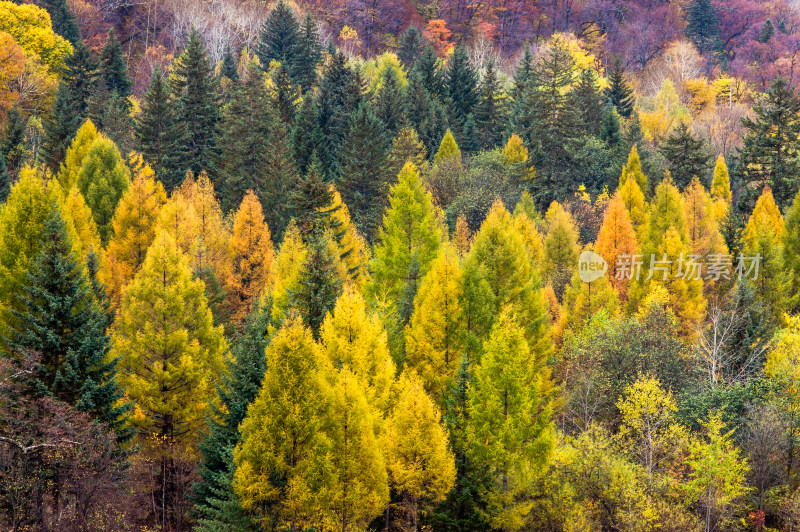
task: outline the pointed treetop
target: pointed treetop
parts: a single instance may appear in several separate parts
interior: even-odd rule
[[[451,160],[456,161],[459,165],[461,162],[461,152],[450,129],[447,130],[434,157],[434,164],[438,164],[442,162]]]

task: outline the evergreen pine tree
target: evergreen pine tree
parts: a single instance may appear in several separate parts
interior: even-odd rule
[[[289,294],[289,308],[297,311],[307,326],[311,328],[316,339],[319,335],[319,331],[325,317],[333,308],[342,291],[342,281],[337,274],[335,263],[338,257],[333,256],[327,234],[316,234],[308,237],[308,252],[298,277],[298,287]]]
[[[157,64],[151,77],[150,84],[142,103],[142,108],[135,123],[135,135],[137,142],[137,148],[154,171],[157,178],[164,184],[164,188],[169,192],[178,187],[183,180],[187,169],[187,156],[184,142],[186,125],[179,121],[174,104],[174,100],[170,97],[166,81]]]
[[[409,70],[413,69],[417,59],[420,55],[425,42],[424,38],[416,25],[412,23],[403,33],[400,38],[400,42],[397,53],[398,57],[405,67]]]
[[[388,141],[385,135],[385,128],[382,122],[374,115],[368,102],[363,102],[352,116],[348,135],[340,150],[341,172],[337,185],[343,200],[348,205],[356,227],[370,241],[374,238],[386,203],[386,194],[391,183],[387,170]]]
[[[404,96],[394,69],[388,68],[383,76],[383,82],[374,100],[373,106],[375,114],[383,123],[386,129],[386,133],[389,138],[394,138],[398,131],[404,124],[403,108]]]
[[[446,75],[440,67],[440,62],[432,46],[429,43],[425,48],[415,64],[413,71],[419,75],[422,85],[433,98],[439,99],[444,97],[446,93],[445,88],[445,79]]]
[[[316,70],[318,65],[322,59],[322,47],[320,43],[316,22],[314,20],[311,13],[307,13],[303,21],[298,38],[297,50],[297,54],[290,71],[295,82],[300,85],[303,92],[307,92],[317,84],[317,75]]]
[[[279,68],[273,72],[272,79],[274,90],[271,96],[272,105],[277,113],[280,120],[286,124],[289,129],[292,127],[297,109],[296,110],[295,102],[299,95],[299,88],[293,82],[286,68],[282,63]]]
[[[59,84],[52,113],[45,123],[45,133],[42,145],[42,156],[45,163],[53,172],[57,171],[69,145],[80,125],[81,120],[76,111],[69,93],[69,88],[63,80]]]
[[[593,69],[586,68],[581,71],[576,85],[570,93],[572,106],[573,104],[577,110],[581,126],[587,135],[597,135],[601,134],[601,128],[604,124],[606,117],[601,94],[597,84],[597,77]],[[616,134],[619,137],[618,124]]]
[[[239,76],[238,72],[236,59],[230,43],[227,43],[225,48],[220,75],[226,77],[232,81],[235,82],[239,80]]]
[[[200,530],[209,532],[227,530],[255,532],[259,529],[249,514],[242,509],[240,501],[233,489],[233,450],[240,441],[239,426],[246,416],[248,407],[257,396],[266,370],[265,350],[269,344],[270,306],[268,302],[254,307],[248,316],[242,329],[234,334],[231,344],[231,356],[227,363],[227,371],[223,373],[222,381],[217,389],[218,401],[208,422],[208,429],[198,447],[202,456],[198,473],[200,479],[194,486],[192,500],[199,518]]]
[[[61,79],[65,82],[75,112],[80,119],[87,118],[90,101],[96,88],[99,73],[97,59],[95,55],[88,47],[81,43],[74,48],[72,54],[66,59],[64,71]]]
[[[259,188],[259,196],[262,202],[266,219],[272,233],[276,239],[282,238],[285,229],[289,221],[289,194],[291,189],[298,180],[297,168],[290,145],[289,132],[286,125],[276,117],[273,112],[269,122],[266,169],[262,177],[263,181]]]
[[[104,134],[110,138],[118,147],[123,154],[128,155],[133,147],[132,132],[133,134],[133,121],[130,115],[130,102],[128,98],[118,95],[115,90],[111,94],[103,111],[101,122],[101,128]]]
[[[291,133],[292,147],[298,171],[303,175],[307,172],[314,153],[322,148],[323,142],[322,134],[317,116],[317,107],[313,99],[309,96],[304,98],[295,120],[294,126]],[[319,159],[323,159],[324,156],[317,155]]]
[[[132,82],[128,74],[127,66],[121,45],[113,28],[108,31],[108,38],[105,45],[102,50],[101,57],[100,73],[109,92],[115,92],[120,96],[124,98],[129,96],[132,91]]]
[[[633,90],[625,77],[624,69],[620,58],[615,57],[608,72],[608,86],[605,91],[606,98],[622,117],[626,118],[630,117],[633,111],[635,98]]]
[[[684,30],[684,34],[692,40],[701,54],[718,51],[720,47],[720,29],[718,19],[713,5],[711,0],[692,0],[686,11],[687,26]]]
[[[507,125],[507,109],[505,96],[500,87],[495,68],[494,61],[489,61],[480,84],[478,101],[474,113],[476,132],[483,149],[493,149],[502,143]]]
[[[772,82],[764,99],[755,104],[753,109],[755,117],[743,117],[742,122],[747,132],[744,138],[738,168],[741,173],[745,189],[740,200],[745,208],[754,203],[755,197],[765,185],[769,185],[779,206],[787,206],[798,188],[798,176],[800,176],[800,164],[796,156],[800,131],[800,100],[795,91],[786,79],[779,77]]]
[[[222,125],[220,176],[221,185],[216,187],[221,191],[223,210],[228,211],[236,208],[242,200],[247,190],[254,190],[259,197],[266,193],[263,180],[268,173],[270,157],[270,124],[272,120],[267,96],[264,90],[263,73],[254,63],[247,66],[240,84],[235,85],[230,101],[224,110]]]
[[[190,32],[185,50],[175,61],[174,76],[170,78],[172,83],[172,93],[177,109],[176,121],[185,129],[184,145],[187,157],[187,166],[197,175],[204,170],[211,176],[216,176],[218,153],[219,106],[217,100],[217,81],[212,65],[198,31],[193,28]]]
[[[467,140],[465,128],[468,117],[473,111],[478,101],[478,78],[476,73],[469,63],[466,47],[460,44],[455,49],[448,62],[445,78],[445,86],[447,98],[448,113],[451,127],[455,132],[457,138],[462,144]]]
[[[775,30],[774,26],[771,20],[767,19],[762,26],[757,40],[759,43],[764,44],[768,43],[773,36],[774,36]]]
[[[12,329],[8,332],[8,344],[16,353],[35,352],[41,356],[31,381],[34,393],[52,396],[88,413],[95,419],[115,430],[120,441],[126,440],[132,436],[125,419],[128,406],[120,402],[123,393],[116,383],[116,359],[109,356],[110,343],[106,331],[109,316],[95,298],[93,286],[76,254],[65,222],[57,205],[53,203],[43,230],[41,251],[31,262],[23,289],[16,294],[17,302],[11,311],[14,317]]]
[[[340,151],[342,143],[349,133],[351,120],[355,120],[356,111],[361,100],[360,77],[348,65],[345,57],[342,52],[336,52],[328,64],[319,86],[318,107],[318,119],[322,136],[322,147],[317,154],[323,167],[326,178],[331,179],[337,177],[340,171]]]
[[[4,203],[8,197],[10,193],[11,185],[11,176],[9,171],[7,167],[5,158],[0,154],[0,203]]]
[[[529,46],[524,47],[523,55],[515,69],[514,74],[514,81],[513,96],[515,100],[519,99],[528,84],[534,78],[534,62],[533,55]]]
[[[288,69],[292,69],[298,56],[298,46],[300,26],[291,8],[282,0],[280,0],[270,12],[261,29],[258,44],[256,48],[256,53],[262,66],[265,70],[269,69],[271,61],[278,61]]]
[[[329,210],[334,200],[332,187],[325,183],[322,178],[320,166],[317,160],[313,158],[307,172],[293,188],[289,195],[290,209],[302,235],[316,234],[323,231],[331,213]]]
[[[598,135],[601,140],[605,141],[608,146],[612,149],[616,149],[621,146],[622,140],[620,128],[619,115],[614,107],[609,106],[603,111],[602,120],[599,130]]]
[[[50,16],[53,31],[68,41],[74,46],[82,44],[78,21],[67,0],[39,0],[36,4],[46,9]]]
[[[18,106],[16,105],[9,110],[5,124],[0,139],[0,155],[5,161],[7,169],[13,176],[17,176],[25,160],[27,150],[25,145],[26,137],[27,120],[21,114]]]
[[[407,120],[417,132],[425,147],[428,154],[432,157],[446,131],[449,127],[445,109],[437,100],[433,99],[423,82],[420,73],[415,70],[410,74],[409,85],[406,90],[405,115]]]
[[[686,123],[681,123],[661,145],[659,151],[666,160],[670,174],[676,186],[682,190],[689,184],[693,177],[698,177],[702,182],[706,183],[711,157],[706,148],[704,140],[693,136]]]

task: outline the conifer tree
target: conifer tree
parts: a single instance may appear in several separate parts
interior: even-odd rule
[[[126,98],[132,93],[132,82],[128,74],[126,62],[123,53],[122,47],[113,28],[108,30],[108,37],[101,54],[100,73],[107,88],[110,93],[116,92],[121,97]]]
[[[6,164],[5,158],[0,155],[0,202],[5,202],[7,198],[10,193],[11,181],[11,176]]]
[[[326,177],[330,179],[340,175],[340,147],[349,134],[351,122],[356,120],[356,115],[365,110],[354,113],[359,106],[361,99],[361,84],[360,77],[348,65],[345,57],[340,51],[333,55],[327,66],[320,82],[318,100],[318,119],[322,136],[322,149],[317,154],[321,161]],[[377,138],[376,131],[369,131],[373,136]],[[370,123],[370,126],[377,129],[376,125]]]
[[[291,187],[298,181],[297,168],[289,142],[289,132],[286,125],[273,115],[269,122],[269,128],[268,143],[266,151],[266,168],[262,178],[264,182],[259,186],[258,193],[261,200],[266,219],[273,235],[277,237],[282,236],[288,222],[288,217]]]
[[[210,175],[216,175],[218,154],[217,140],[219,135],[219,107],[217,99],[217,80],[205,47],[197,30],[191,29],[185,51],[175,60],[173,75],[170,79],[172,95],[177,109],[176,120],[184,130],[183,146],[186,151],[186,168],[190,168],[196,175],[205,170]]]
[[[325,502],[319,499],[319,491],[329,478],[329,469],[321,467],[329,449],[324,429],[327,423],[327,402],[319,399],[328,396],[330,386],[324,379],[333,369],[309,331],[297,317],[286,323],[272,339],[266,352],[266,372],[258,395],[250,406],[240,427],[241,441],[234,452],[235,468],[233,485],[244,509],[265,520],[273,517],[265,512],[274,513],[277,527],[301,530],[319,523],[319,514]],[[275,434],[284,434],[283,438],[276,438]],[[285,393],[288,388],[293,394]]]
[[[260,194],[264,193],[265,185],[262,181],[268,172],[269,154],[270,123],[273,118],[264,88],[263,73],[254,63],[246,67],[242,81],[235,86],[230,102],[225,108],[221,128],[223,132],[221,147],[220,178],[225,180],[218,188],[222,194],[225,210],[229,211],[237,207],[244,197],[247,190],[251,189]]]
[[[237,82],[239,80],[239,76],[237,62],[232,48],[230,42],[226,44],[220,71],[220,77],[226,77],[233,82]]]
[[[684,211],[686,215],[688,240],[692,253],[699,256],[703,262],[708,261],[708,255],[728,254],[728,251],[718,225],[714,212],[712,199],[698,179],[694,178],[684,191],[683,198]]]
[[[789,296],[789,301],[787,305],[787,311],[793,313],[800,307],[800,193],[799,191],[786,214],[785,223],[785,233],[782,252],[782,256],[783,268],[788,277],[787,286],[787,293]]]
[[[310,163],[314,154],[320,147],[323,142],[322,134],[317,116],[317,108],[313,98],[305,97],[295,118],[295,122],[291,134],[292,148],[298,171],[300,174],[304,175],[308,172]],[[322,159],[326,157],[323,153],[321,157],[318,152],[317,158]]]
[[[468,140],[465,135],[465,127],[467,119],[472,113],[478,101],[478,79],[477,74],[469,63],[466,47],[462,44],[458,44],[448,62],[445,77],[445,87],[447,99],[448,111],[451,127],[455,129],[457,138],[463,143]]]
[[[450,129],[447,130],[440,143],[434,157],[434,165],[447,161],[455,161],[456,164],[461,164],[461,151]]]
[[[347,277],[348,281],[358,287],[363,288],[369,274],[367,267],[370,258],[370,251],[365,240],[357,231],[351,219],[348,208],[342,201],[340,194],[333,188],[331,205],[326,210],[325,216],[329,219],[328,223],[334,234],[335,242],[338,246],[340,259],[347,269]]]
[[[666,178],[656,188],[649,214],[646,236],[640,239],[646,263],[648,264],[650,256],[661,243],[664,236],[669,228],[674,228],[683,242],[688,242],[687,226],[684,211],[683,199],[678,189]]]
[[[399,59],[408,70],[413,69],[418,58],[421,54],[425,40],[422,34],[419,30],[416,25],[412,23],[408,27],[401,35],[397,54]]]
[[[551,284],[558,299],[562,298],[566,286],[569,282],[575,269],[580,251],[578,244],[578,232],[571,215],[559,204],[554,202],[546,214],[547,233],[543,242],[544,252],[542,267],[543,276],[546,282]]]
[[[389,306],[396,310],[400,299],[407,286],[411,286],[415,294],[418,281],[427,273],[441,246],[442,231],[434,211],[431,194],[424,189],[418,173],[412,163],[406,163],[400,173],[398,183],[392,187],[389,196],[389,207],[386,212],[375,249],[375,261],[373,272],[376,293],[380,293],[382,298],[388,301]],[[412,264],[416,262],[418,270],[414,276],[409,276]]]
[[[278,61],[287,68],[292,68],[298,58],[299,24],[291,8],[284,1],[279,1],[270,12],[261,29],[258,44],[256,48],[256,53],[263,68],[268,69],[272,61]]]
[[[714,169],[710,190],[712,199],[714,203],[714,211],[717,221],[721,223],[730,213],[732,197],[729,172],[724,158],[721,154],[717,159]]]
[[[504,311],[493,328],[481,360],[475,369],[474,382],[469,389],[467,430],[469,443],[468,452],[472,460],[486,465],[495,481],[490,492],[485,494],[492,526],[497,529],[514,530],[521,528],[527,509],[525,504],[520,504],[518,496],[528,488],[531,482],[546,470],[554,445],[554,430],[551,419],[553,387],[544,358],[526,341],[524,329],[510,312]]]
[[[710,0],[693,0],[686,11],[687,26],[684,30],[684,34],[692,40],[701,54],[718,51],[720,47],[720,29],[717,16],[713,5]]]
[[[785,308],[787,283],[792,282],[792,278],[787,279],[782,262],[784,240],[786,236],[785,223],[769,187],[765,187],[744,229],[741,239],[741,255],[752,260],[760,254],[760,262],[757,277],[753,282],[756,292],[763,301],[770,306],[773,318],[778,319]],[[743,275],[750,265],[745,263]],[[734,260],[738,262],[738,256]]]
[[[502,143],[507,124],[507,107],[505,95],[501,90],[495,69],[494,61],[489,61],[479,87],[479,96],[474,112],[476,128],[476,132],[479,136],[482,149],[492,149]]]
[[[604,110],[603,99],[598,87],[597,76],[594,70],[587,68],[582,70],[578,78],[576,85],[570,94],[572,103],[578,111],[581,125],[587,135],[596,135],[600,134],[604,119],[607,113]]]
[[[282,63],[277,69],[273,69],[271,73],[272,85],[273,89],[270,95],[270,103],[278,118],[287,125],[287,128],[291,129],[296,112],[295,102],[300,94],[299,87],[293,84],[288,71]]]
[[[290,194],[290,208],[295,220],[303,235],[318,234],[324,231],[332,222],[334,195],[332,186],[323,182],[320,166],[317,160],[313,159],[305,176],[299,180]]]
[[[768,43],[773,36],[775,32],[775,28],[771,20],[772,19],[767,19],[762,26],[757,40],[759,43],[764,44]]]
[[[296,57],[290,70],[294,81],[300,85],[303,92],[307,93],[311,89],[317,85],[317,66],[322,59],[322,47],[319,40],[317,25],[310,12],[305,16],[299,32]]]
[[[427,164],[427,154],[425,146],[414,129],[407,127],[402,127],[393,140],[388,159],[392,169],[390,175],[397,175],[406,163],[410,161],[417,169],[424,169]]]
[[[138,149],[155,172],[156,178],[162,182],[166,191],[170,192],[180,185],[188,168],[186,151],[184,146],[185,124],[179,121],[175,108],[174,101],[170,96],[168,86],[160,68],[156,65],[151,76],[149,86],[142,103],[142,109],[135,122],[135,135]]]
[[[414,302],[414,309],[406,335],[406,364],[417,371],[428,392],[440,405],[444,405],[445,393],[451,386],[461,360],[462,344],[464,337],[461,302],[463,287],[459,261],[454,249],[448,246],[444,248],[431,266],[430,270],[422,280]]]
[[[800,166],[795,156],[800,132],[800,100],[791,86],[784,78],[778,77],[771,84],[764,99],[753,105],[754,118],[744,117],[742,123],[747,131],[743,141],[740,160],[737,168],[741,169],[745,190],[741,201],[745,201],[745,205],[751,204],[757,193],[766,185],[770,186],[779,206],[788,205],[797,189],[797,177],[800,173]]]
[[[73,52],[66,60],[62,79],[66,85],[69,97],[73,106],[74,111],[81,121],[86,118],[90,101],[97,84],[98,72],[97,58],[85,44],[81,43],[73,48]]]
[[[269,343],[270,303],[254,305],[241,330],[236,332],[231,341],[231,356],[227,362],[227,371],[223,373],[221,382],[217,389],[218,404],[212,406],[215,415],[209,419],[207,431],[198,447],[203,456],[198,469],[199,481],[195,484],[192,497],[199,519],[200,529],[207,532],[229,530],[256,532],[258,528],[251,514],[243,510],[240,500],[233,490],[234,449],[240,440],[239,426],[246,416],[247,408],[257,396],[266,370],[265,351]]]
[[[27,150],[25,146],[26,136],[27,120],[23,118],[18,106],[16,104],[8,113],[6,122],[2,130],[2,136],[0,142],[0,157],[3,158],[10,176],[15,178],[18,174],[25,160]]]
[[[562,322],[558,325],[562,336],[569,332],[578,333],[582,328],[588,325],[593,316],[605,311],[605,315],[612,318],[616,316],[620,306],[619,295],[607,275],[590,282],[586,282],[581,279],[579,273],[575,270],[569,284],[564,291],[563,304],[565,311],[562,316]],[[588,244],[584,247],[584,251],[594,251],[594,245]]]
[[[454,484],[455,473],[454,457],[448,446],[447,431],[440,421],[442,413],[425,391],[419,377],[412,371],[406,371],[399,378],[396,403],[388,419],[384,442],[390,485],[401,495],[406,512],[406,529],[418,531],[420,507],[443,500]]]
[[[120,199],[130,185],[130,172],[114,143],[110,140],[101,136],[93,141],[84,159],[77,177],[76,185],[83,195],[96,223],[103,243],[108,243],[113,234],[112,217]]]
[[[635,145],[631,147],[625,167],[626,174],[626,178],[633,178],[644,195],[648,195],[650,190],[648,186],[648,179],[643,171],[640,157],[636,146]],[[620,184],[622,184],[622,177],[620,180]]]
[[[81,122],[69,93],[66,82],[60,81],[50,117],[45,122],[45,133],[41,149],[44,162],[52,171],[56,171],[64,157],[66,151]]]
[[[38,175],[29,166],[21,171],[19,180],[11,188],[11,193],[0,211],[0,276],[0,302],[5,309],[13,308],[12,302],[15,295],[20,293],[27,279],[27,272],[30,262],[42,250],[44,225],[50,215],[51,205],[57,198],[55,187],[47,186],[44,179]]]
[[[608,86],[605,91],[606,98],[622,117],[626,118],[630,117],[633,112],[635,100],[634,92],[625,76],[623,65],[619,57],[615,57],[608,72]]]
[[[368,313],[365,299],[353,285],[346,285],[332,312],[327,315],[323,323],[320,334],[320,341],[332,366],[347,369],[361,380],[370,403],[383,413],[387,414],[392,399],[396,368],[388,349],[386,333],[377,315]]]
[[[690,131],[687,123],[681,123],[658,149],[666,160],[670,174],[676,186],[682,190],[690,183],[693,177],[697,177],[705,183],[711,157],[706,148],[703,139],[695,138]]]
[[[99,134],[93,122],[87,119],[77,131],[66,153],[58,175],[58,179],[64,190],[69,190],[75,186],[77,182],[78,175],[88,152],[94,141],[98,138]]]
[[[123,289],[134,276],[144,261],[148,250],[156,235],[156,223],[161,209],[166,202],[166,195],[160,182],[154,180],[150,171],[139,174],[119,201],[112,220],[113,236],[108,243],[101,274],[101,278],[108,291],[112,308],[118,308],[121,301]]]
[[[404,98],[403,91],[399,83],[397,75],[393,68],[387,68],[383,75],[382,84],[379,89],[377,95],[373,100],[373,106],[376,117],[381,120],[386,130],[387,137],[394,138],[397,134],[400,128],[404,126],[403,106]]]
[[[638,253],[639,246],[631,220],[620,193],[616,192],[612,197],[607,207],[603,221],[596,240],[595,251],[604,258],[608,266],[607,276],[618,292],[621,299],[626,299],[629,280],[626,275],[618,274],[618,261],[623,256],[632,256]]]
[[[101,127],[105,134],[115,142],[123,154],[129,154],[132,148],[133,120],[130,115],[130,110],[131,104],[127,97],[123,97],[113,92],[108,100],[101,117]]]
[[[628,212],[637,235],[641,243],[646,236],[644,233],[647,223],[648,217],[648,212],[642,189],[640,188],[635,179],[627,179],[627,171],[623,166],[623,171],[620,180],[620,185],[619,192],[624,205]]]
[[[421,84],[432,98],[440,99],[446,96],[445,83],[446,74],[441,67],[441,63],[435,51],[429,43],[424,48],[420,56],[415,64],[414,71],[420,78]]]
[[[274,254],[270,231],[264,219],[262,208],[257,196],[252,191],[248,191],[241,203],[233,219],[233,227],[230,243],[230,250],[232,262],[232,275],[226,283],[233,319],[241,319],[250,314],[252,305],[269,283]]]
[[[77,18],[66,0],[42,0],[36,4],[45,8],[50,16],[52,27],[54,32],[67,40],[74,46],[79,46],[82,42]]]
[[[129,407],[121,401],[123,393],[116,383],[117,360],[109,355],[109,339],[106,334],[107,316],[95,297],[87,273],[76,255],[67,224],[56,204],[52,202],[49,215],[42,230],[41,251],[31,260],[24,286],[15,295],[16,300],[12,305],[13,325],[7,335],[9,347],[16,353],[37,352],[40,356],[30,382],[34,394],[54,397],[90,414],[93,418],[115,430],[120,443],[131,437],[132,433],[126,426],[126,413]]]
[[[338,258],[333,254],[328,236],[324,234],[313,235],[308,241],[308,251],[303,264],[297,276],[297,287],[289,293],[289,308],[297,311],[317,338],[325,317],[333,308],[342,291],[342,280],[337,273],[337,266]]]
[[[608,146],[613,149],[619,148],[623,140],[620,131],[620,117],[615,108],[607,107],[603,113],[600,129],[598,135],[601,140],[605,141]]]
[[[388,140],[385,134],[385,128],[381,121],[374,115],[368,103],[364,102],[360,105],[351,118],[348,134],[341,149],[339,157],[341,162],[341,174],[336,184],[344,201],[348,205],[357,228],[369,241],[375,236],[385,205],[385,199],[391,180],[387,173],[387,164]]]

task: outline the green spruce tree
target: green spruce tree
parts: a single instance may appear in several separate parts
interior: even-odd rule
[[[626,78],[621,59],[619,57],[615,57],[609,69],[608,76],[608,86],[605,90],[605,94],[606,98],[622,117],[627,118],[631,116],[634,108],[635,98],[633,90]]]
[[[684,33],[697,47],[698,51],[702,54],[719,51],[720,45],[720,31],[719,22],[713,5],[711,0],[692,0],[686,11],[686,17],[687,23]]]
[[[132,92],[132,82],[128,74],[127,66],[122,47],[113,28],[108,31],[108,37],[105,45],[102,50],[101,57],[100,72],[102,77],[109,92],[114,92],[123,97],[128,97]]]
[[[681,123],[663,143],[659,149],[660,153],[666,160],[672,178],[675,185],[682,190],[690,183],[693,177],[698,177],[704,184],[709,183],[709,177],[711,157],[704,140],[693,136],[686,123]]]

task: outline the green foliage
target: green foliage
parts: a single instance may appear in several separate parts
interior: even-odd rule
[[[332,310],[342,290],[342,281],[337,274],[335,262],[338,258],[334,254],[327,236],[323,234],[317,234],[310,237],[308,243],[308,252],[297,279],[298,287],[290,292],[289,299],[289,308],[297,311],[307,326],[311,328],[315,338],[319,335],[320,328],[326,315]]]
[[[659,148],[660,153],[666,160],[670,174],[676,186],[682,190],[690,183],[693,177],[699,177],[702,183],[707,183],[707,175],[711,158],[706,148],[703,139],[695,138],[686,123],[681,123]]]
[[[634,92],[626,78],[621,60],[615,56],[608,73],[608,86],[605,91],[605,95],[610,104],[616,109],[620,116],[627,118],[633,113],[635,98]]]
[[[105,45],[102,49],[100,71],[103,79],[109,92],[115,92],[122,97],[128,97],[132,91],[132,82],[127,71],[127,66],[121,45],[113,28],[108,31],[108,38]]]
[[[693,0],[686,11],[687,26],[684,30],[684,34],[694,42],[701,54],[718,51],[720,47],[720,29],[717,16],[711,0]]]

